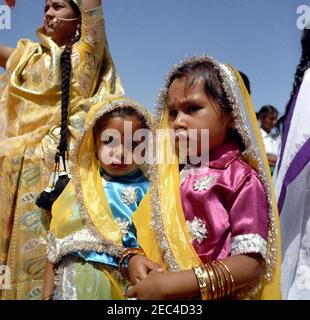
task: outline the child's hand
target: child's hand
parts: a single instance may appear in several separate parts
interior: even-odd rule
[[[164,270],[157,264],[150,260],[146,257],[141,255],[135,255],[129,260],[128,269],[129,278],[131,282],[135,285],[136,284],[147,277],[148,274],[152,271],[163,272]]]
[[[151,271],[146,278],[141,281],[128,290],[127,294],[126,294],[128,298],[136,298],[139,300],[153,300],[170,299],[189,298],[196,297],[200,296],[200,292],[198,284],[197,279],[193,270],[184,270],[186,271],[172,272],[161,272]]]
[[[148,275],[144,280],[140,281],[135,285],[128,290],[127,294],[126,294],[128,298],[136,298],[139,300],[152,300],[169,299],[167,290],[170,286],[169,281],[170,277],[168,276],[172,273],[168,272],[163,273],[161,272],[151,271]]]

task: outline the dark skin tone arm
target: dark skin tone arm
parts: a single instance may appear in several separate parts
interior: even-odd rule
[[[0,45],[0,65],[2,68],[6,68],[6,65],[7,61],[15,49],[16,48],[7,47],[9,46]]]
[[[128,292],[128,297],[136,297],[140,300],[163,299],[172,299],[196,297],[201,297],[197,280],[193,270],[185,270],[187,271],[175,272],[170,272],[160,273],[152,270],[147,277],[131,288]],[[222,260],[228,267],[234,279],[236,289],[239,289],[257,281],[262,273],[264,262],[260,255],[254,254],[250,255],[242,255],[229,257]]]

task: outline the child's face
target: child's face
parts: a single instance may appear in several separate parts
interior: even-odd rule
[[[178,140],[184,137],[188,137],[188,129],[197,129],[197,137],[194,142],[196,144],[198,156],[201,156],[201,129],[209,129],[209,150],[211,151],[225,143],[230,125],[230,118],[222,113],[220,107],[217,103],[210,99],[206,95],[204,91],[202,78],[191,86],[189,86],[187,77],[178,79],[175,79],[171,84],[168,91],[167,104],[169,115],[169,127],[181,133],[176,135],[176,148],[178,148]],[[187,150],[187,156],[191,156],[191,150]]]
[[[135,116],[127,115],[123,117],[115,116],[111,117],[96,136],[95,144],[97,151],[97,156],[100,163],[106,173],[112,176],[123,176],[134,172],[138,167],[134,161],[133,152],[139,143],[133,142],[133,137],[136,131],[144,128],[140,120]],[[132,125],[132,130],[127,128],[128,124]]]

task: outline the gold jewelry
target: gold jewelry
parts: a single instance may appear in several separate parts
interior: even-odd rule
[[[230,278],[231,282],[231,292],[229,293],[233,293],[235,290],[235,283],[231,272],[227,266],[224,262],[219,260],[218,263],[219,263],[224,267],[228,274]]]
[[[122,274],[125,278],[129,280],[128,267],[129,261],[133,256],[137,255],[146,256],[145,253],[142,248],[129,248],[125,250],[120,258],[119,263],[119,269]]]
[[[211,293],[212,299],[217,299],[218,294],[217,292],[216,281],[214,272],[211,267],[210,264],[211,263],[206,263],[205,266],[209,274],[210,281],[211,285]]]
[[[224,267],[228,274],[230,278],[231,284],[231,289],[230,293],[233,293],[235,290],[235,283],[232,275],[229,269],[225,263],[223,261],[219,260],[217,262]]]
[[[220,277],[220,279],[222,290],[222,298],[226,296],[230,293],[231,290],[230,285],[230,279],[227,275],[222,269],[221,265],[217,263],[217,261],[212,262],[214,263],[217,269],[217,271]]]
[[[50,295],[46,297],[42,297],[41,301],[42,300],[52,300],[53,296],[53,294]]]
[[[218,299],[221,299],[225,294],[225,289],[222,278],[219,268],[213,261],[211,264],[211,266],[214,272],[217,279],[218,297]]]
[[[192,268],[194,272],[197,279],[201,295],[202,300],[208,300],[209,298],[209,294],[208,285],[210,281],[209,280],[209,276],[205,268],[201,266],[197,266]]]
[[[225,280],[225,296],[229,295],[232,291],[232,285],[230,277],[226,270],[218,261],[214,261],[214,262],[218,267],[222,274]]]

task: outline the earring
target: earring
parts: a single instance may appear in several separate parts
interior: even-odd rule
[[[81,26],[79,23],[76,28],[75,37],[76,41],[78,41],[80,37],[81,33]]]

